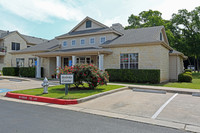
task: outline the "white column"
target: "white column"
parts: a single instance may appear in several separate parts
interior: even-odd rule
[[[72,66],[76,65],[76,56],[72,56]]]
[[[61,56],[56,56],[56,63],[57,73],[59,73],[59,70],[58,70],[61,65]],[[58,75],[57,78],[59,78]]]
[[[103,65],[104,60],[104,56],[105,55],[101,54],[99,56],[99,68],[100,70],[104,70],[104,63]]]
[[[36,78],[41,78],[41,58],[39,57],[37,57],[37,61],[36,72]]]

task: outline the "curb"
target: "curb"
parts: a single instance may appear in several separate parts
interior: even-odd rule
[[[193,94],[198,95],[200,95],[200,91],[198,90],[192,90],[192,89],[188,91],[186,88],[185,90],[183,89],[179,90],[181,89],[172,88],[168,87],[169,88],[164,88],[152,86],[151,87],[143,86],[134,86],[132,85],[127,87],[130,89],[136,89],[134,88],[139,89],[149,90],[158,91],[164,91],[172,93],[188,94],[193,95]]]
[[[88,101],[102,96],[110,94],[115,92],[122,91],[130,88],[126,87],[122,87],[124,88],[118,88],[120,89],[111,90],[106,92],[98,93],[100,94],[95,94],[91,96],[86,97],[78,99],[77,100],[78,103],[80,103]]]
[[[59,104],[63,105],[76,104],[88,101],[102,96],[110,94],[116,92],[128,89],[128,87],[125,87],[117,89],[101,93],[86,97],[78,99],[68,100],[60,99],[52,98],[37,96],[22,94],[7,92],[5,96],[6,97],[14,98],[23,100],[34,101],[48,103]]]
[[[37,96],[30,95],[20,94],[15,93],[7,92],[5,96],[7,97],[19,99],[31,101],[43,102],[48,103],[59,104],[63,105],[74,104],[78,104],[77,100],[76,99],[72,100],[67,100],[52,98]]]

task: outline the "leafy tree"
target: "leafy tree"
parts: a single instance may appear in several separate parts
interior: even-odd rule
[[[173,44],[172,46],[178,50],[191,57],[194,57],[197,63],[197,69],[199,72],[199,68],[200,44],[200,6],[198,7],[197,7],[193,10],[190,12],[185,9],[179,10],[177,14],[173,14],[172,17],[171,22],[173,26],[174,27],[172,31],[174,35],[175,39]]]
[[[172,33],[170,29],[173,27],[171,23],[172,22],[168,20],[164,20],[162,17],[162,13],[158,11],[148,10],[150,11],[143,11],[137,16],[132,14],[128,19],[129,26],[126,26],[125,29],[133,29],[145,27],[161,26],[161,25],[165,26],[166,33],[168,37],[169,42],[172,43],[174,39],[173,33]]]

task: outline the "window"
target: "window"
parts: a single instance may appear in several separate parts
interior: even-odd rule
[[[77,57],[76,59],[76,63],[79,64],[91,64],[91,58],[89,57]]]
[[[34,58],[29,58],[28,65],[30,67],[34,67],[35,65],[35,63],[36,59]]]
[[[20,43],[12,42],[12,44],[11,45],[13,46],[11,46],[12,50],[20,50]]]
[[[106,37],[101,37],[100,40],[100,44],[102,44],[106,41]]]
[[[28,48],[32,46],[27,45],[27,49]]]
[[[76,41],[74,40],[72,40],[71,43],[72,46],[75,46],[76,45]]]
[[[81,39],[80,42],[81,45],[84,45],[85,43],[85,39]]]
[[[93,37],[94,38],[90,38],[90,44],[95,44],[95,38]]]
[[[131,53],[129,54],[120,54],[120,69],[138,69],[138,53]]]
[[[67,45],[67,41],[63,41],[63,47],[66,47]]]
[[[86,28],[91,28],[92,27],[92,23],[89,19],[87,22],[86,20]]]
[[[24,58],[16,58],[16,67],[24,67]]]
[[[160,39],[162,42],[162,33],[160,33]]]

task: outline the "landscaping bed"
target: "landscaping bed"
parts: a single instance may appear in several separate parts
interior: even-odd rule
[[[71,85],[70,89],[69,87],[69,91],[68,95],[65,95],[65,86],[63,85],[53,86],[48,88],[48,94],[43,94],[43,88],[32,89],[16,91],[12,91],[12,93],[26,94],[29,95],[39,96],[52,98],[61,99],[77,99],[89,96],[100,93],[112,90],[117,89],[124,87],[125,86],[115,85],[108,85],[98,86],[97,88],[93,89],[89,89],[88,85],[86,84],[83,85],[85,86],[80,86],[77,88],[76,89],[74,85]]]

